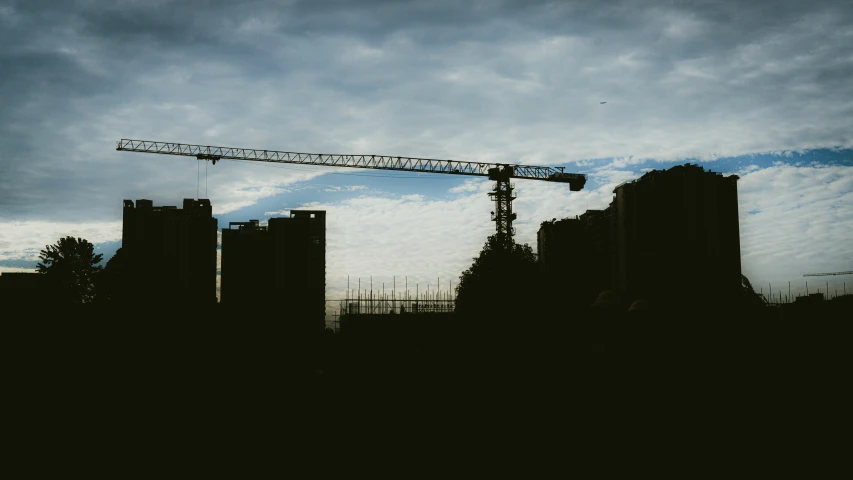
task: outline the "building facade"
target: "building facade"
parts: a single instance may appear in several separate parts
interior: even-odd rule
[[[616,268],[614,282],[617,289],[632,298],[656,298],[661,301],[726,300],[736,296],[741,284],[741,272],[736,175],[725,177],[696,165],[687,164],[662,171],[651,171],[634,181],[622,184],[615,189],[615,198],[611,206],[615,231],[614,244]]]
[[[645,299],[666,302],[724,301],[737,297],[741,284],[741,270],[736,176],[724,176],[687,163],[664,171],[651,171],[634,181],[621,184],[614,190],[615,198],[605,210],[589,210],[579,217],[543,222],[537,237],[539,264],[546,284],[556,289],[550,292],[555,298],[579,298],[584,302],[592,301],[598,293],[613,289],[626,300]]]
[[[325,211],[315,210],[292,210],[289,217],[271,218],[265,227],[257,219],[246,222],[231,222],[228,228],[222,230],[222,249],[220,299],[223,305],[228,307],[264,308],[288,318],[303,319],[322,328],[325,322]]]
[[[600,292],[612,288],[613,266],[610,209],[606,210],[590,210],[577,217],[543,222],[537,234],[537,248],[539,268],[550,297],[559,299],[573,306],[589,305]]]
[[[123,219],[122,252],[125,257],[125,280],[130,293],[127,297],[134,303],[167,303],[197,305],[216,304],[216,277],[217,219],[213,217],[210,201],[206,199],[184,199],[182,209],[172,206],[154,206],[152,200],[138,199],[135,204],[130,200],[124,200]]]

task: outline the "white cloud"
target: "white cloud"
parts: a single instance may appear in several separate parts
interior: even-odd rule
[[[402,292],[404,279],[407,275],[413,296],[418,283],[423,290],[428,285],[435,290],[440,276],[443,290],[457,281],[460,273],[478,253],[494,225],[489,220],[490,202],[485,194],[473,194],[446,200],[427,200],[421,195],[407,195],[393,198],[364,196],[330,204],[315,203],[299,207],[327,210],[327,298],[344,298],[348,274],[351,279],[351,288],[356,289],[357,279],[362,278],[362,288],[373,274],[374,292],[385,282],[386,292],[390,293],[393,276],[397,276],[398,292]]]
[[[451,193],[461,193],[482,192],[486,191],[491,190],[491,182],[484,179],[478,179],[476,180],[467,180],[463,183],[457,186],[453,187],[448,191]]]
[[[367,186],[363,185],[342,185],[338,186],[334,185],[326,185],[324,189],[325,192],[350,192],[361,191],[367,189]]]
[[[404,195],[399,198],[403,201],[412,202],[421,202],[424,200],[424,196],[420,194],[411,194],[409,195]]]
[[[804,292],[806,279],[813,285],[819,282],[823,290],[827,281],[841,288],[842,277],[812,279],[802,278],[805,273],[842,271],[853,270],[853,244],[850,240],[853,229],[853,167],[831,166],[820,167],[808,166],[777,165],[743,174],[738,184],[743,272],[757,288],[769,289],[768,283],[774,285],[774,290],[784,284],[787,295],[787,282],[792,281],[793,292]]]
[[[32,221],[25,221],[21,222],[0,222],[0,260],[37,260],[40,252],[45,246],[54,244],[61,238],[68,236],[83,238],[94,244],[117,241],[121,240],[122,231],[121,222],[103,222],[81,223]]]
[[[38,271],[35,269],[26,268],[12,267],[8,267],[0,266],[0,273],[8,272],[9,273],[33,273]]]

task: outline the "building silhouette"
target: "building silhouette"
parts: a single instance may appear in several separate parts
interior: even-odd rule
[[[687,164],[662,171],[651,171],[636,180],[617,185],[612,203],[605,210],[589,210],[579,217],[543,222],[537,236],[538,256],[541,271],[553,295],[570,300],[576,298],[584,302],[592,301],[598,293],[612,288],[629,299],[646,299],[667,302],[706,299],[727,300],[737,296],[741,283],[740,251],[736,175],[725,177],[696,165]]]
[[[736,175],[725,177],[696,165],[686,164],[663,171],[654,170],[633,181],[621,184],[615,190],[615,199],[611,205],[615,231],[614,245],[616,264],[614,283],[616,288],[634,298],[653,298],[673,302],[707,299],[721,301],[736,298],[741,284],[741,270]]]
[[[576,217],[543,222],[537,234],[537,247],[539,271],[544,280],[545,298],[557,299],[564,304],[573,304],[577,301],[581,301],[586,294],[580,290],[584,288],[584,280],[588,273],[583,257],[585,249],[585,235],[583,229],[583,223]]]
[[[586,291],[596,295],[602,291],[614,288],[614,274],[617,267],[614,248],[613,248],[615,236],[614,221],[612,214],[612,207],[601,210],[588,210],[578,217],[582,224],[584,233],[583,242],[584,254],[581,259],[586,278],[585,282],[588,287]]]
[[[0,288],[5,291],[12,290],[35,290],[41,287],[41,274],[33,272],[5,272],[0,274]]]
[[[599,292],[612,288],[614,270],[612,254],[611,224],[610,209],[605,210],[589,210],[579,217],[543,222],[537,234],[537,247],[539,268],[550,297],[559,299],[570,304],[589,304]]]
[[[325,321],[325,211],[313,210],[292,210],[289,217],[271,218],[265,227],[257,219],[246,222],[230,222],[228,228],[222,230],[222,249],[220,298],[223,306],[253,309],[266,308],[276,315],[323,328]]]
[[[124,200],[123,219],[122,249],[126,259],[125,274],[126,287],[129,291],[128,299],[135,304],[154,304],[167,303],[193,305],[216,304],[216,269],[217,219],[213,217],[210,201],[206,199],[184,199],[182,209],[172,206],[153,206],[152,200],[138,199],[135,204],[130,200]]]
[[[0,274],[0,303],[6,307],[21,305],[36,306],[34,305],[44,306],[46,302],[51,302],[54,292],[51,291],[44,275],[38,273],[22,272],[5,272]]]
[[[582,233],[582,223],[577,217],[543,222],[537,234],[537,246],[538,260],[542,266],[548,270],[553,270],[563,267],[569,267],[572,259],[576,259],[580,252]]]

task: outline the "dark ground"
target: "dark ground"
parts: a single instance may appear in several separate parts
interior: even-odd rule
[[[494,386],[507,387],[524,400],[546,394],[573,398],[593,388],[617,388],[633,384],[638,388],[651,388],[650,382],[661,382],[660,388],[674,387],[682,382],[713,385],[723,388],[752,388],[764,381],[782,382],[802,375],[815,379],[833,374],[849,348],[850,302],[837,301],[802,307],[793,305],[783,311],[769,308],[714,315],[703,309],[695,312],[603,312],[592,309],[568,319],[480,319],[406,328],[406,317],[401,315],[399,328],[367,335],[310,331],[256,312],[242,314],[217,310],[125,312],[88,307],[46,311],[4,319],[6,347],[14,377],[53,396],[73,391],[85,396],[93,392],[108,392],[134,401],[162,394],[243,398],[278,394],[287,395],[291,387],[301,395],[389,388],[473,393]]]

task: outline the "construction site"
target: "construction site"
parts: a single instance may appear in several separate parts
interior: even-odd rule
[[[461,435],[536,444],[537,460],[571,458],[578,445],[609,446],[633,425],[680,440],[693,431],[728,456],[758,463],[763,433],[811,443],[841,435],[853,299],[853,1],[392,1],[0,0],[0,299],[10,419],[13,461],[24,452],[30,473],[56,465],[65,472],[161,458],[188,461],[196,437],[277,449],[291,436],[326,458],[301,472],[316,473],[352,447],[335,433],[353,420],[364,424],[360,442],[377,452],[385,436],[401,446],[399,430],[428,441],[429,448],[407,447],[428,459],[473,457],[470,450],[444,448]],[[842,456],[835,440],[814,465]],[[394,422],[394,433],[375,428],[385,418]],[[305,419],[311,436],[293,427]]]
[[[389,290],[357,287],[352,289],[348,286],[344,299],[321,299],[325,294],[325,211],[292,210],[290,218],[271,218],[263,226],[259,220],[232,222],[222,230],[222,255],[220,301],[224,306],[243,305],[258,305],[278,299],[299,299],[281,310],[285,316],[311,317],[318,323],[344,325],[356,317],[392,314],[407,315],[451,315],[454,310],[454,295],[451,281],[443,291],[440,283],[432,290],[421,291],[417,284],[410,290],[404,277],[404,291],[398,296],[396,285],[391,285]],[[586,175],[564,172],[562,167],[499,164],[380,155],[335,155],[210,146],[122,139],[116,144],[119,151],[190,157],[215,165],[219,161],[231,160],[326,166],[486,177],[496,183],[489,195],[495,205],[491,215],[497,237],[503,246],[512,246],[515,233],[512,203],[515,198],[513,180],[518,179],[563,183],[568,185],[570,191],[580,191],[586,182]],[[304,305],[308,303],[324,307],[301,307],[297,309],[294,304]],[[300,218],[309,223],[299,227]]]
[[[413,316],[452,317],[458,310],[455,279],[437,279],[436,285],[411,284],[407,275],[386,277],[374,283],[372,278],[348,278],[343,298],[329,298],[326,281],[327,211],[295,208],[288,216],[240,221],[219,226],[209,199],[184,199],[182,207],[154,205],[150,199],[125,200],[122,236],[126,280],[116,284],[124,290],[116,296],[132,306],[160,302],[195,307],[219,304],[228,309],[265,309],[283,320],[341,331],[382,316],[396,316],[399,321]],[[575,217],[542,221],[536,237],[536,277],[526,281],[536,285],[538,299],[523,299],[542,315],[558,315],[587,308],[605,291],[624,301],[690,305],[710,300],[723,303],[743,295],[738,214],[737,175],[726,176],[689,163],[664,170],[654,170],[614,188],[612,202],[604,209],[589,210]],[[383,155],[305,153],[122,139],[116,144],[117,151],[193,158],[212,165],[227,160],[484,177],[494,182],[491,192],[494,249],[508,252],[515,248],[515,180],[566,183],[569,193],[584,189],[586,175],[566,172],[560,167],[458,161]],[[828,281],[810,286],[805,279],[805,295],[771,285],[751,287],[770,306],[846,296],[846,282],[831,290]],[[499,265],[489,275],[495,283],[489,295],[506,303],[514,277],[506,267]],[[850,275],[850,271],[808,274],[804,277]],[[544,302],[555,306],[544,310],[535,304]],[[221,254],[221,265],[217,265],[218,248]],[[216,242],[221,228],[221,246]]]
[[[791,351],[811,356],[826,338],[824,326],[810,321],[842,318],[853,309],[845,280],[853,271],[810,273],[786,285],[753,286],[742,276],[736,175],[727,176],[690,164],[650,172],[615,187],[611,204],[572,217],[540,221],[535,249],[515,243],[515,179],[564,183],[572,193],[584,188],[587,177],[550,167],[369,155],[325,155],[121,139],[118,151],[189,157],[212,164],[227,160],[256,161],[487,177],[495,183],[489,194],[495,230],[470,268],[457,278],[423,277],[410,272],[348,278],[343,294],[329,295],[327,281],[328,212],[320,209],[294,209],[264,221],[249,218],[220,225],[208,198],[185,199],[180,208],[142,199],[123,201],[122,251],[110,259],[109,296],[93,304],[50,303],[57,286],[36,273],[0,274],[0,298],[6,306],[35,301],[50,318],[84,317],[90,321],[75,334],[74,344],[129,365],[143,365],[178,384],[197,374],[174,374],[176,364],[195,372],[202,361],[213,385],[219,383],[223,371],[233,383],[267,386],[285,370],[306,378],[359,382],[365,379],[466,382],[489,375],[561,375],[576,364],[567,355],[608,355],[630,361],[664,353],[671,359],[710,358],[720,353],[769,357]]]

